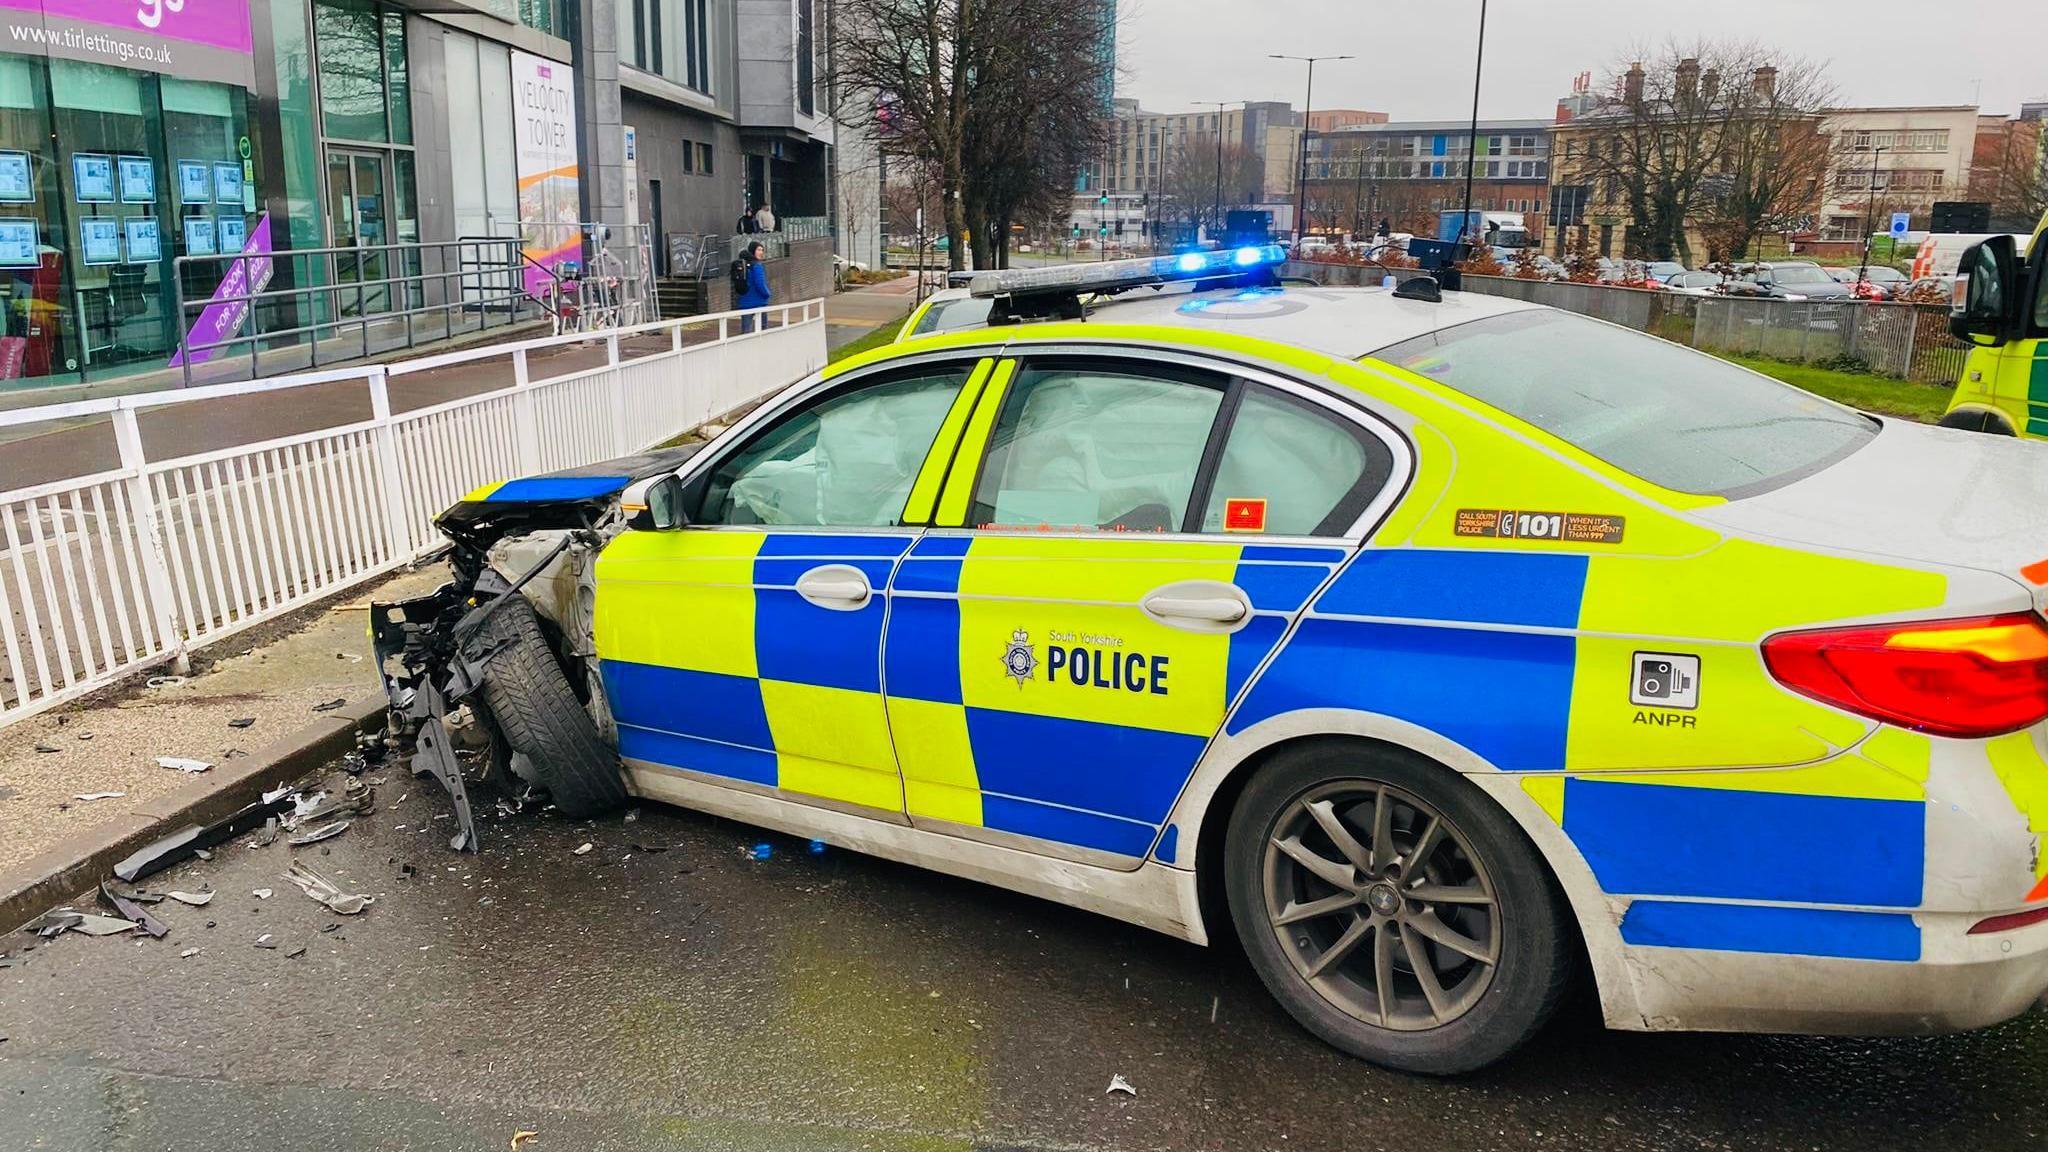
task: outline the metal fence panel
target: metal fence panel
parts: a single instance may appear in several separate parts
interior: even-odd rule
[[[584,337],[553,337],[362,368],[3,412],[0,427],[93,415],[111,417],[121,468],[0,494],[0,728],[148,667],[182,660],[187,651],[422,558],[440,546],[432,518],[476,486],[528,473],[582,465],[644,449],[711,417],[767,395],[824,365],[826,346],[822,300],[767,309],[768,324],[742,335],[732,313],[645,325],[607,335],[605,363],[550,379],[530,380],[527,352],[582,341]],[[358,379],[370,392],[372,419],[159,462],[147,457],[137,419],[139,409],[211,402],[339,380]],[[511,386],[396,415],[390,409],[391,380],[435,367],[508,357]],[[667,347],[626,360],[621,339],[665,335]],[[709,342],[685,343],[682,329],[702,325],[716,330]]]

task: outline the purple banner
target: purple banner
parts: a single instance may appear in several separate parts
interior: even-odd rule
[[[202,363],[224,352],[224,348],[206,346],[220,344],[239,332],[250,311],[250,300],[231,298],[250,296],[264,291],[274,272],[269,216],[265,212],[244,245],[242,258],[236,259],[213,293],[211,301],[192,324],[179,348],[167,365],[173,368],[186,363]]]
[[[254,81],[249,0],[0,0],[0,51],[39,54],[248,86]]]

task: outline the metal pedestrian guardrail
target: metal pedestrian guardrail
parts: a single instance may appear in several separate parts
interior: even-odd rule
[[[640,451],[782,387],[821,367],[827,357],[822,299],[756,310],[767,322],[744,334],[734,312],[471,349],[399,362],[0,412],[0,427],[109,418],[120,456],[118,468],[0,493],[0,727],[149,668],[183,664],[188,651],[423,558],[441,546],[432,518],[466,492],[488,482],[582,465]],[[366,390],[368,418],[258,442],[160,460],[146,452],[141,413],[170,406],[215,406],[225,420],[239,398],[352,380]],[[391,384],[449,367],[503,359],[508,386],[394,415]],[[601,343],[604,361],[540,380],[531,378],[530,354]]]

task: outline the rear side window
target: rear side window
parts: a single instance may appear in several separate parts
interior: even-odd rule
[[[1235,532],[1299,536],[1343,536],[1390,477],[1394,460],[1383,442],[1321,410],[1260,388],[1247,388],[1235,412],[1209,490],[1199,530],[1206,533]]]
[[[1547,308],[1466,323],[1384,348],[1370,357],[1424,375],[1521,419],[1629,473],[1674,491],[1734,497],[1753,494],[1812,473],[1861,447],[1877,434],[1878,422],[1777,381],[1665,340]]]

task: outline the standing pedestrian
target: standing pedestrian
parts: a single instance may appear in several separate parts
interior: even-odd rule
[[[759,232],[773,232],[777,230],[777,218],[768,202],[764,201],[759,204],[754,214],[757,227]]]
[[[772,298],[765,267],[765,249],[760,241],[748,243],[741,263],[745,266],[734,270],[735,308],[749,312],[742,319],[741,333],[754,332],[757,317],[750,310],[765,308]]]
[[[754,213],[743,210],[736,222],[735,229],[736,234],[750,234],[757,233],[760,229]]]

